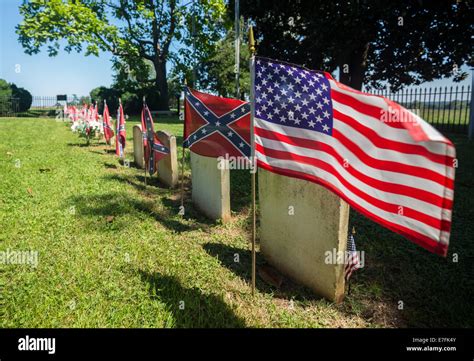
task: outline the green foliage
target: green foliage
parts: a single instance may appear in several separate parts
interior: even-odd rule
[[[119,105],[118,98],[120,97],[120,93],[116,89],[112,88],[108,88],[103,86],[100,86],[90,91],[90,97],[93,102],[97,102],[100,115],[103,113],[104,104],[104,100],[106,101],[109,109],[110,114],[115,118],[114,112],[115,112]]]
[[[215,90],[220,95],[226,97],[234,97],[236,92],[235,83],[235,47],[234,43],[235,39],[235,31],[229,31],[223,39],[218,42],[212,55],[206,63],[205,68],[206,77],[203,82],[203,86]],[[247,95],[250,88],[250,77],[249,64],[250,54],[247,43],[241,41],[240,54],[240,75],[239,80],[241,95],[242,99]]]
[[[174,0],[141,0],[127,1],[85,0],[71,1],[53,0],[49,1],[33,0],[22,4],[19,10],[24,20],[16,27],[20,42],[29,54],[38,53],[45,45],[50,56],[54,56],[59,52],[62,43],[66,52],[75,51],[98,56],[100,51],[110,52],[114,55],[113,60],[118,76],[119,88],[123,89],[121,82],[130,81],[137,87],[150,87],[152,83],[158,96],[158,107],[168,109],[168,95],[166,62],[171,61],[180,69],[189,65],[189,58],[184,58],[190,54],[189,47],[195,43],[197,50],[195,60],[204,59],[219,37],[224,22],[225,6],[224,0],[210,0],[196,1],[193,6]],[[151,65],[155,74],[149,79]],[[176,46],[171,47],[172,42],[176,42]]]
[[[10,85],[6,80],[2,79],[0,79],[0,97],[5,98],[7,98],[12,96],[12,90]]]
[[[450,0],[441,2],[417,1],[359,1],[345,0],[339,1],[305,0],[298,1],[286,0],[279,1],[267,0],[241,0],[242,13],[256,22],[257,52],[261,55],[305,65],[314,69],[323,69],[331,72],[338,68],[343,71],[345,66],[348,72],[341,72],[340,77],[343,82],[359,89],[363,83],[377,88],[387,81],[391,86],[392,90],[396,90],[406,85],[417,84],[439,78],[455,76],[456,80],[464,79],[468,74],[455,71],[463,65],[474,65],[474,60],[472,51],[474,2]]]
[[[31,93],[27,90],[23,88],[19,87],[12,83],[11,85],[12,95],[13,98],[17,98],[19,101],[19,112],[23,112],[28,111],[31,106],[33,98],[32,97]]]

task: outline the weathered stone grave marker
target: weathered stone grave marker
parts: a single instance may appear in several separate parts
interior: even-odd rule
[[[320,185],[303,180],[280,175],[258,168],[258,179],[260,223],[259,237],[261,251],[266,260],[276,268],[296,281],[312,289],[315,293],[335,302],[341,302],[344,296],[344,257],[346,249],[349,213],[349,205],[339,197]],[[328,252],[334,255],[342,255],[342,258],[328,257]]]

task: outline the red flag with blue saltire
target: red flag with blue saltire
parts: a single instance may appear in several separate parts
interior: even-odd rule
[[[116,155],[123,158],[124,156],[124,152],[126,144],[126,140],[125,119],[122,105],[120,102],[117,114],[116,127]]]
[[[160,159],[169,154],[169,149],[163,145],[157,136],[155,132],[152,118],[149,109],[145,103],[144,103],[141,116],[141,120],[143,139],[144,154],[145,168],[149,173],[151,175],[155,173],[157,169],[157,163]]]
[[[114,136],[114,131],[113,131],[109,112],[108,107],[105,100],[104,101],[103,122],[104,136],[107,144],[111,144],[110,143],[111,138]]]
[[[200,92],[190,88],[185,88],[185,118],[184,141],[183,145],[199,155],[211,157],[229,156],[250,158],[251,151],[250,142],[250,103],[238,99],[226,98]]]

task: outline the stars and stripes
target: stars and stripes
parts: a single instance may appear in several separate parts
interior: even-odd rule
[[[255,151],[259,167],[284,175],[303,179],[323,185],[344,199],[355,209],[376,222],[437,254],[446,255],[449,242],[454,189],[454,167],[455,149],[452,143],[419,117],[386,98],[356,91],[334,80],[330,74],[308,70],[297,66],[263,58],[256,58],[254,67],[255,119]]]
[[[145,168],[149,173],[151,175],[155,173],[157,169],[157,163],[160,159],[169,154],[169,149],[162,144],[159,140],[154,130],[154,126],[150,111],[145,103],[144,103],[141,116],[142,134],[143,143],[144,149],[144,154]]]
[[[348,237],[347,244],[345,264],[345,270],[344,268],[345,276],[345,280],[348,281],[354,271],[360,268],[360,261],[358,251],[357,253],[354,237],[351,233]]]
[[[250,143],[250,104],[241,100],[225,98],[199,92],[189,88],[185,88],[185,135],[184,146],[190,148],[194,152],[202,155],[214,157],[225,156],[225,154],[236,156],[250,157],[251,150]]]

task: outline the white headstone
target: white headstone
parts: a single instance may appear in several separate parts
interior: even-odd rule
[[[143,139],[142,134],[141,125],[134,125],[133,128],[133,143],[134,157],[134,161],[135,165],[139,168],[144,168],[144,160]]]
[[[168,186],[172,188],[176,186],[178,182],[178,167],[177,154],[176,137],[172,135],[165,131],[157,131],[156,133],[158,138],[162,143],[166,147],[169,149],[170,153],[162,158],[158,161],[157,170],[158,179]]]
[[[224,166],[226,161],[221,162],[222,167],[218,166],[219,162],[216,158],[201,156],[191,151],[192,188],[192,198],[194,203],[208,218],[216,220],[220,219],[224,222],[229,221],[231,217],[230,206],[230,174],[229,167]]]
[[[296,281],[310,288],[317,294],[335,302],[341,302],[344,296],[344,258],[347,242],[349,211],[349,205],[336,195],[320,185],[299,179],[279,175],[259,168],[258,175],[260,230],[259,228],[260,250],[267,261],[280,271]]]

